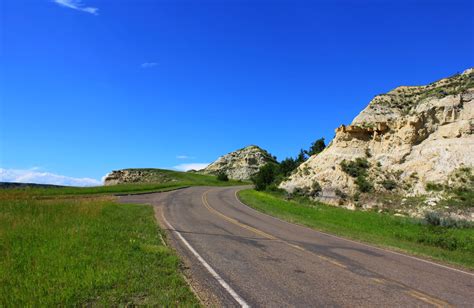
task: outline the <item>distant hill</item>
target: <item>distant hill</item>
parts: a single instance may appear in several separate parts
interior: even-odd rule
[[[199,171],[200,173],[209,174],[213,174],[215,175],[221,172],[225,173],[230,179],[239,180],[248,180],[264,165],[270,162],[276,163],[275,158],[267,151],[257,146],[251,145],[220,157],[214,162],[204,169]]]
[[[44,184],[28,183],[8,182],[0,182],[0,189],[15,188],[24,188],[28,187],[41,188],[58,188],[67,187],[65,186],[56,185],[48,184]]]
[[[194,172],[181,172],[177,171],[153,168],[128,168],[130,169],[115,170],[107,175],[104,181],[104,185],[107,186],[122,184],[155,183],[179,183],[189,185],[215,185],[220,183],[215,176],[201,174]],[[234,180],[228,184],[236,183]]]
[[[117,170],[113,171],[107,175],[104,181],[105,186],[136,183],[159,183],[188,182],[192,185],[202,185],[208,183],[211,185],[216,181],[216,175],[222,172],[226,174],[230,180],[237,181],[247,181],[264,165],[270,162],[276,163],[275,159],[271,154],[257,146],[253,145],[232,152],[221,157],[207,167],[201,170],[193,170],[185,172],[153,168],[132,168]]]

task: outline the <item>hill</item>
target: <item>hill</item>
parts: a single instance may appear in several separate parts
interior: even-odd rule
[[[432,198],[426,198],[422,200],[428,208],[437,204],[450,207],[457,202],[437,202],[443,200],[461,200],[457,204],[468,205],[463,191],[473,191],[474,139],[474,69],[469,69],[462,73],[437,81],[425,86],[407,86],[399,87],[385,94],[376,96],[362,112],[347,126],[343,125],[336,129],[336,136],[329,146],[320,154],[312,156],[279,186],[289,192],[297,191],[308,191],[318,183],[317,187],[322,187],[318,198],[330,203],[364,207],[385,206],[395,203],[399,206],[409,206],[407,197],[425,196],[430,193]],[[472,203],[471,210],[462,209],[463,215],[472,219]],[[432,190],[444,191],[444,195],[432,194]]]
[[[242,182],[230,181],[227,182],[218,180],[215,176],[211,175],[200,174],[192,172],[182,172],[170,170],[151,168],[133,168],[129,169],[125,169],[113,171],[106,176],[104,182],[105,186],[129,184],[143,184],[147,183],[162,184],[176,184],[192,186],[201,185],[229,185],[242,184]]]
[[[239,180],[249,180],[261,167],[270,162],[276,163],[276,159],[267,151],[255,145],[251,145],[220,157],[214,162],[204,169],[199,171],[200,173],[207,174],[213,174],[215,175],[221,172],[225,173],[230,179]]]
[[[0,189],[5,188],[61,188],[66,186],[47,184],[28,183],[10,182],[0,182]]]

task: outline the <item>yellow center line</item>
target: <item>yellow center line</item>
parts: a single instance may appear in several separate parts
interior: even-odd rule
[[[306,249],[298,245],[293,244],[278,238],[263,231],[258,229],[239,222],[239,221],[227,216],[211,207],[207,200],[207,193],[211,190],[207,190],[202,196],[202,201],[204,205],[209,211],[238,226],[262,236],[268,239],[275,240],[288,246],[311,254],[325,261],[342,268],[348,268],[345,265],[331,258],[320,255]]]
[[[275,237],[258,229],[252,227],[241,223],[234,219],[227,216],[216,210],[210,206],[207,200],[207,193],[209,190],[202,195],[202,200],[205,207],[211,212],[234,224],[240,227],[248,230],[264,237],[273,240],[278,240]]]
[[[275,237],[257,229],[246,225],[239,222],[223,214],[212,208],[209,204],[207,200],[207,193],[212,189],[210,189],[204,193],[202,197],[203,203],[210,211],[215,213],[227,220],[237,225],[261,235],[262,235],[270,239],[278,240],[278,241],[298,250],[306,252],[318,257],[319,258],[339,267],[347,269],[347,266],[337,261],[332,258],[320,255],[312,251],[310,251],[298,245],[296,245]],[[446,302],[411,288],[410,287],[400,283],[382,278],[372,278],[370,279],[376,283],[386,285],[391,284],[396,285],[404,289],[404,292],[413,297],[419,300],[423,301],[432,305],[436,307],[451,307],[453,306]],[[238,201],[237,193],[236,191],[235,195]]]
[[[407,290],[406,293],[413,297],[439,308],[444,307],[450,307],[452,306],[443,301],[432,297],[418,291],[414,290]]]
[[[377,278],[369,278],[372,280],[377,283],[382,284],[386,284],[387,281],[383,279]]]

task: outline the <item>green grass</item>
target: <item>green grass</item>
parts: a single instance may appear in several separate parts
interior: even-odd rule
[[[244,182],[232,180],[228,181],[220,181],[216,176],[212,175],[206,175],[197,173],[189,172],[182,172],[164,169],[148,168],[142,169],[128,169],[131,170],[137,170],[142,171],[147,173],[146,178],[148,182],[169,182],[186,183],[190,185],[197,186],[228,186],[241,184]]]
[[[36,187],[0,189],[0,307],[29,306],[58,306],[95,305],[106,306],[127,305],[196,306],[200,305],[182,276],[179,257],[162,242],[163,231],[156,225],[152,206],[142,205],[117,204],[111,194],[165,191],[190,186],[225,186],[246,184],[239,181],[220,181],[214,176],[157,169],[148,169],[151,176],[146,183],[81,188],[77,187]]]
[[[226,181],[219,181],[216,176],[160,169],[139,169],[150,172],[151,176],[148,183],[140,183],[122,184],[110,186],[82,187],[53,187],[43,188],[39,187],[13,188],[0,189],[0,199],[3,194],[17,195],[19,198],[23,195],[52,196],[75,195],[108,194],[133,193],[155,192],[171,190],[191,186],[231,186],[248,184],[245,182],[232,180]]]
[[[172,190],[193,185],[191,183],[177,182],[175,183],[155,183],[133,184],[125,184],[109,186],[85,187],[52,187],[44,188],[40,187],[10,188],[0,189],[0,197],[7,195],[19,198],[30,196],[42,197],[49,198],[57,196],[62,197],[69,196],[72,198],[87,195],[104,195],[111,194],[134,193],[156,192]]]
[[[394,215],[363,211],[353,211],[304,200],[292,201],[283,200],[282,195],[252,190],[244,190],[239,193],[240,199],[246,204],[260,211],[291,222],[307,226],[312,228],[383,247],[386,247],[450,263],[464,266],[474,270],[474,228],[459,229],[425,225],[413,219],[393,216]]]
[[[69,306],[93,304],[103,306],[119,305],[200,306],[181,274],[179,258],[161,240],[162,231],[158,227],[154,219],[153,208],[145,205],[116,204],[112,197],[102,196],[97,197],[38,200],[32,197],[16,198],[3,194],[0,200],[0,306],[8,307],[23,306]]]

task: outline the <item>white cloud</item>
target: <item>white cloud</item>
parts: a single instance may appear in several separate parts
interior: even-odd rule
[[[142,63],[141,66],[143,68],[151,68],[158,65],[158,63],[154,62],[144,62],[146,63]]]
[[[208,166],[210,164],[208,163],[191,163],[187,164],[180,164],[173,167],[175,169],[180,171],[199,170],[200,170]]]
[[[108,173],[104,175],[101,179],[101,183],[105,183],[105,179],[107,178],[109,174],[110,174],[112,173]]]
[[[35,167],[30,169],[8,169],[0,168],[0,182],[14,182],[27,183],[48,184],[70,186],[97,186],[102,185],[102,182],[98,180],[90,178],[77,178],[60,175],[48,172],[44,172],[38,171],[39,168]]]
[[[82,0],[53,0],[53,2],[61,6],[76,10],[81,11],[95,15],[98,15],[98,8],[85,6],[82,2]]]
[[[185,155],[179,155],[175,157],[178,159],[184,160],[189,159],[193,159],[196,157]]]

